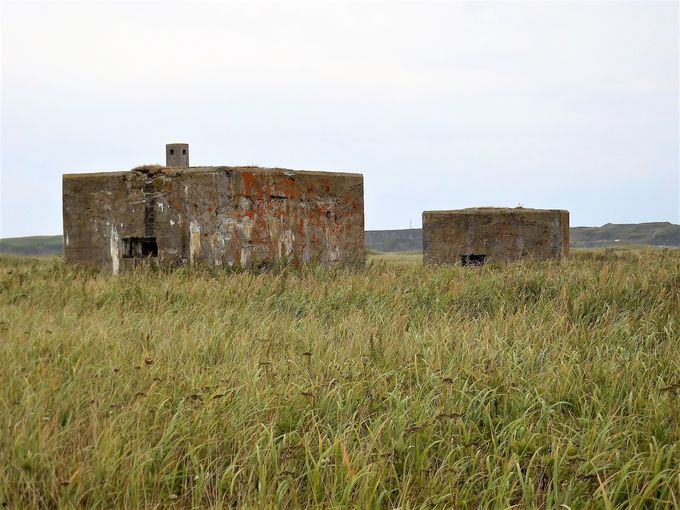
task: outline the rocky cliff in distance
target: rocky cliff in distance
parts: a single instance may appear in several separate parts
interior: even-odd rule
[[[653,223],[627,224],[606,224],[600,227],[574,227],[570,229],[570,245],[574,247],[585,247],[614,246],[622,244],[638,244],[662,247],[680,247],[680,225],[673,224],[668,222],[655,222]]]
[[[401,230],[383,230],[365,231],[365,246],[367,249],[384,252],[397,252],[422,251],[423,242],[421,229],[405,229]]]

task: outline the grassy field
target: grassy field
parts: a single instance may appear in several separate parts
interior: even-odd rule
[[[382,263],[387,266],[422,264],[422,252],[400,252],[384,253],[369,251],[367,259],[369,264],[378,264]]]
[[[0,505],[10,508],[503,508],[678,508],[680,497],[680,250],[577,252],[565,263],[546,262],[495,267],[422,267],[417,255],[372,255],[365,271],[316,268],[237,273],[188,267],[165,275],[144,269],[118,277],[65,268],[59,258],[0,257]]]

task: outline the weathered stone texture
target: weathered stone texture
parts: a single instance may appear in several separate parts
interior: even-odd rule
[[[424,263],[467,263],[510,262],[525,259],[560,259],[568,255],[569,239],[569,213],[565,210],[545,210],[518,208],[513,209],[499,208],[475,208],[449,211],[424,211],[423,216],[423,239]]]
[[[275,261],[363,264],[364,254],[363,177],[359,174],[309,172],[249,167],[201,167],[189,168],[141,167],[128,172],[63,175],[64,246],[66,263],[94,266],[117,273],[133,266],[142,258],[151,258],[163,268],[201,261],[216,266],[251,266]]]

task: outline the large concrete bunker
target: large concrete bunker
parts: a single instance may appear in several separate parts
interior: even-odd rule
[[[424,263],[450,263],[466,265],[478,265],[490,262],[510,262],[525,259],[560,259],[568,256],[569,238],[569,213],[565,210],[547,210],[520,208],[472,208],[467,209],[444,211],[425,211],[422,218],[423,226],[423,243]]]
[[[143,260],[150,260],[162,267],[201,262],[216,266],[245,267],[274,262],[364,264],[364,223],[363,176],[358,174],[297,171],[275,168],[243,167],[188,167],[188,145],[172,144],[166,147],[167,166],[146,166],[123,172],[78,174],[63,175],[64,254],[66,263],[94,266],[117,274],[136,265]]]

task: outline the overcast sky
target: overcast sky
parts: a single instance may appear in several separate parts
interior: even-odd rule
[[[679,19],[677,2],[532,2],[378,3],[55,3],[2,3],[2,156],[0,237],[61,233],[61,174],[128,169],[143,163],[163,163],[165,142],[190,142],[192,165],[254,165],[364,173],[367,229],[420,227],[422,210],[488,205],[570,209],[572,226],[655,221],[680,222],[678,69]]]

